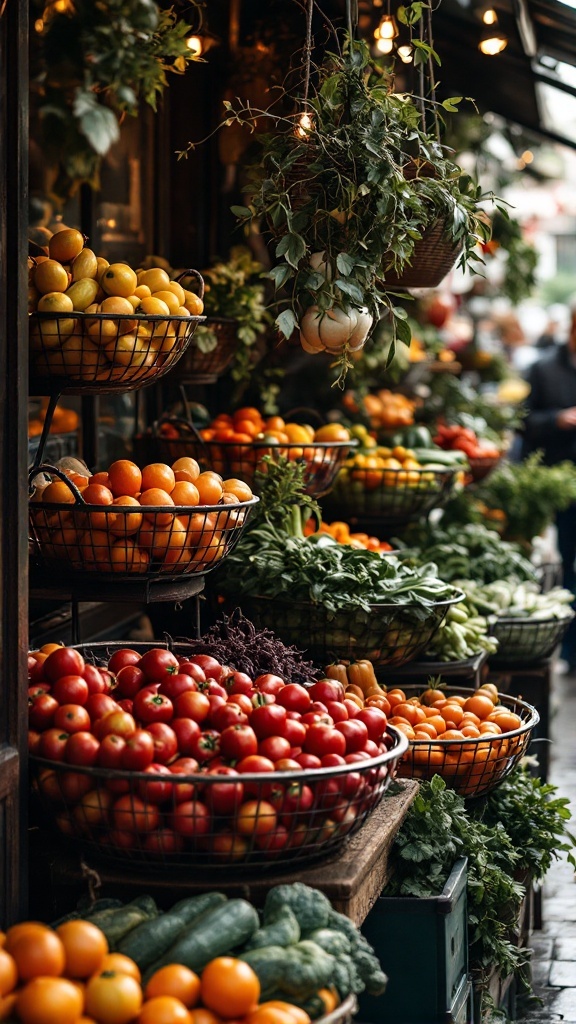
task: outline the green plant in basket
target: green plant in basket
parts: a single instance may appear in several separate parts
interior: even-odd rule
[[[206,316],[235,320],[237,337],[242,344],[233,361],[232,375],[235,380],[245,379],[249,375],[251,363],[251,354],[258,339],[266,330],[272,319],[265,305],[264,267],[254,259],[249,249],[244,246],[234,246],[227,261],[217,262],[203,272],[206,288],[204,300],[204,312]],[[212,352],[218,345],[217,335],[210,325],[197,328],[193,341],[201,352]]]

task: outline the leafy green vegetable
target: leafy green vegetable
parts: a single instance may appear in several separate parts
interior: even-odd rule
[[[448,526],[443,529],[442,523],[431,526],[428,522],[410,528],[404,535],[403,542],[408,549],[402,554],[412,565],[423,561],[435,563],[442,578],[447,582],[463,579],[473,580],[479,584],[486,584],[505,579],[519,582],[537,579],[537,569],[523,554],[518,545],[503,541],[498,533],[481,524],[467,524],[463,526]]]
[[[536,452],[520,463],[503,462],[477,490],[477,498],[491,509],[501,509],[506,515],[506,537],[528,542],[553,522],[557,511],[565,509],[576,500],[576,466],[567,460],[550,467],[542,464],[542,453]]]

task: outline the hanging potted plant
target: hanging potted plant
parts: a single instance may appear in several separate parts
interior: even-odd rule
[[[341,52],[328,53],[318,71],[313,90],[307,71],[303,96],[292,116],[281,116],[247,107],[237,110],[228,102],[226,123],[261,124],[264,116],[271,119],[274,131],[258,137],[259,159],[253,170],[247,206],[232,208],[242,222],[256,221],[273,234],[275,263],[269,273],[277,289],[289,293],[275,322],[285,339],[299,329],[302,347],[311,354],[326,351],[338,356],[341,383],[351,363],[349,355],[363,346],[375,322],[387,313],[394,329],[389,359],[393,359],[396,340],[411,343],[406,310],[395,304],[394,291],[407,287],[425,286],[427,282],[411,273],[413,267],[437,256],[441,247],[447,257],[441,278],[457,259],[462,267],[481,261],[477,244],[488,240],[490,227],[481,205],[489,199],[443,148],[434,132],[426,128],[425,99],[394,92],[394,76],[371,57],[367,44],[347,33]],[[428,63],[435,51],[422,40],[413,40],[418,54]],[[421,16],[423,4],[404,9],[407,21],[413,23]],[[306,51],[311,54],[310,5]],[[456,99],[443,101],[445,109],[457,110]]]

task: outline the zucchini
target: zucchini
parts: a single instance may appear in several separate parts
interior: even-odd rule
[[[143,971],[160,958],[192,923],[204,913],[226,902],[228,898],[221,893],[211,892],[183,900],[173,906],[171,910],[151,920],[146,920],[131,930],[119,943],[117,947],[118,951],[134,960]]]
[[[141,897],[117,909],[107,909],[87,916],[86,919],[97,926],[105,935],[111,950],[115,951],[121,940],[133,929],[144,922],[158,916],[158,910],[155,903],[149,896],[145,899]]]
[[[171,963],[181,964],[198,973],[214,958],[231,952],[246,943],[260,926],[257,911],[250,903],[242,899],[232,899],[205,912],[192,923],[169,949],[149,968],[145,981],[159,968]]]

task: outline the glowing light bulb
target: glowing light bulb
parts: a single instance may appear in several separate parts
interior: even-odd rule
[[[502,52],[508,44],[508,37],[499,29],[498,22],[498,18],[496,12],[493,8],[489,8],[483,14],[482,18],[484,23],[487,27],[484,30],[478,44],[478,48],[483,54],[493,56]]]
[[[482,18],[484,24],[488,25],[492,25],[497,24],[498,20],[497,15],[494,9],[490,8],[483,13]]]
[[[203,41],[198,35],[192,35],[186,38],[186,43],[187,47],[192,51],[193,56],[201,56],[203,49]]]
[[[299,118],[296,128],[296,135],[301,138],[306,138],[310,132],[314,127],[314,123],[312,118],[309,113],[305,112]]]
[[[398,28],[394,16],[386,13],[381,19],[374,33],[375,39],[395,39],[398,35]]]
[[[394,46],[393,39],[385,38],[378,38],[376,42],[376,48],[380,53],[385,55],[391,53]]]
[[[400,58],[402,62],[407,64],[412,62],[413,58],[413,49],[411,45],[399,46],[397,51]]]
[[[534,160],[534,153],[530,150],[525,150],[521,155],[521,160],[526,164],[531,164]]]

